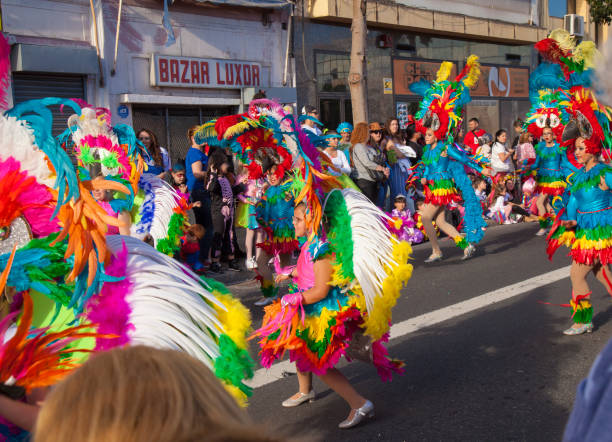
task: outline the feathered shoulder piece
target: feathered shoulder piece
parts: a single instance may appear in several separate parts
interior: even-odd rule
[[[452,131],[459,126],[462,119],[463,106],[471,100],[469,90],[477,83],[480,73],[480,64],[476,55],[470,55],[462,71],[453,80],[449,80],[452,70],[453,64],[449,62],[442,63],[434,82],[430,83],[424,80],[414,83],[410,87],[411,91],[423,96],[416,116],[417,120],[416,129],[423,133],[429,128],[433,129],[436,136],[439,140],[447,140],[452,143]]]

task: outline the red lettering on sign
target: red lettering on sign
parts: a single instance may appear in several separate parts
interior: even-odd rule
[[[226,83],[222,80],[221,81],[220,68],[218,61],[217,63],[216,61],[217,82],[217,84],[221,85]]]
[[[187,76],[187,75],[189,71],[189,61],[187,60],[180,60],[180,63],[182,67],[181,83],[190,83],[190,79]]]
[[[260,84],[260,80],[259,76],[260,74],[259,70],[259,66],[255,65],[253,65],[252,68],[252,80],[253,86],[259,86]]]
[[[249,86],[251,83],[251,69],[250,65],[245,65],[247,64],[243,65],[244,72],[243,73],[244,84],[245,86]]]
[[[158,59],[159,81],[162,82],[168,82],[168,60],[166,59],[160,58]]]
[[[226,81],[228,85],[233,85],[234,83],[234,77],[232,63],[225,63],[225,65]]]
[[[170,81],[178,83],[179,81],[179,67],[178,60],[174,59],[170,59]]]
[[[241,71],[242,65],[240,64],[234,64],[235,78],[235,85],[242,85],[241,76]]]
[[[200,64],[201,80],[202,84],[208,84],[210,83],[208,66],[208,62],[201,62]]]
[[[191,62],[191,82],[195,84],[200,83],[200,75],[199,64],[197,61],[193,60]]]

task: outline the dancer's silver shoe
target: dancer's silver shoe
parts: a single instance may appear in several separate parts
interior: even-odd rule
[[[428,258],[423,262],[427,263],[431,263],[436,262],[442,260],[443,256],[442,253],[437,254],[433,253],[432,253],[429,258]]]
[[[365,404],[361,407],[357,409],[352,409],[348,417],[338,425],[339,428],[344,429],[352,428],[360,423],[364,420],[374,417],[374,406],[372,402],[368,400],[366,400]]]
[[[571,327],[563,331],[563,334],[568,335],[578,335],[586,333],[591,333],[593,330],[593,323],[591,322],[592,323],[583,324],[579,327]]]
[[[473,244],[469,244],[465,249],[464,251],[464,255],[462,258],[462,260],[466,260],[471,258],[474,256],[476,249],[474,245]]]
[[[313,402],[315,399],[315,391],[311,390],[309,393],[305,394],[301,392],[298,392],[298,398],[291,397],[282,402],[282,406],[289,408],[298,406],[305,402]]]

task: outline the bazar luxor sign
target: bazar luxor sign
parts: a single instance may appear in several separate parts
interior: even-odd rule
[[[253,62],[228,60],[170,56],[154,54],[152,58],[151,67],[151,85],[160,86],[216,88],[236,88],[261,86],[261,65]]]

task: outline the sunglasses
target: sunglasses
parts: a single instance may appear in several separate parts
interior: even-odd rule
[[[139,140],[143,141],[148,140],[152,139],[151,138],[147,136],[143,136],[139,137]]]
[[[375,134],[380,134],[383,132],[380,130],[371,130],[370,133]]]

